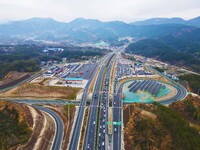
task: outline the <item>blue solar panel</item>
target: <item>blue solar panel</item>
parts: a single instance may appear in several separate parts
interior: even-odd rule
[[[130,88],[138,81],[134,81],[127,87]]]
[[[137,80],[135,84],[133,85],[135,86],[132,86],[129,90],[131,93],[132,91],[137,84],[139,84],[139,82]]]
[[[137,86],[138,85],[140,84],[140,81],[138,82],[128,91],[133,92],[134,90]]]
[[[151,79],[144,89],[144,91],[147,91],[148,88],[153,82]]]
[[[145,80],[144,84],[140,87],[141,92],[142,91],[146,85],[151,81],[149,80]]]
[[[133,92],[137,92],[142,83],[141,81],[136,87],[135,85],[135,88],[133,90]]]
[[[151,93],[154,94],[156,89],[158,88],[159,84],[160,83],[156,83],[154,87],[151,89]]]
[[[150,92],[151,88],[154,86],[155,82],[156,81],[152,81],[152,83],[148,86],[147,91]]]
[[[143,80],[140,86],[140,89],[146,82],[146,80]]]

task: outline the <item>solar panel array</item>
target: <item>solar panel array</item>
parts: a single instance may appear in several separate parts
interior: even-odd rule
[[[148,92],[157,97],[159,92],[160,92],[161,89],[165,89],[166,86],[157,82],[158,81],[148,80],[139,81],[136,80],[132,82],[128,87],[130,92],[132,92],[136,93],[138,91],[143,91]]]

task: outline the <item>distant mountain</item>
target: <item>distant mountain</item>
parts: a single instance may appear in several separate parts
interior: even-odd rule
[[[154,25],[169,24],[184,24],[185,22],[186,21],[181,18],[151,18],[153,19],[148,19],[143,21],[139,21],[131,23],[131,24],[136,25]]]
[[[181,18],[175,17],[177,18],[156,18],[148,19],[143,21],[139,21],[131,23],[130,24],[139,26],[150,25],[154,25],[169,24],[181,24],[195,26],[200,27],[200,17],[195,18],[190,20],[187,20],[187,21]]]
[[[14,37],[23,38],[30,37],[34,38],[41,37],[43,38],[47,36],[57,36],[66,26],[66,24],[61,22],[58,22],[50,18],[33,18],[31,19],[25,20],[12,22],[8,24],[4,24],[0,25],[0,36],[7,37]]]
[[[127,36],[147,38],[154,38],[156,37],[174,34],[180,34],[192,31],[197,28],[183,24],[172,24],[170,23],[177,21],[181,22],[181,19],[176,18],[169,20],[170,24],[165,24],[143,25],[137,26],[118,21],[103,22],[95,19],[90,19],[78,18],[68,23],[63,22],[59,22],[50,18],[31,18],[31,19],[19,21],[15,21],[4,24],[0,24],[0,39],[7,39],[12,38],[22,39],[43,40],[56,41],[69,40],[82,41],[80,42],[97,41],[101,40],[108,41],[117,41],[119,38]],[[190,24],[194,24],[194,23],[198,24],[198,19],[193,19],[195,20],[191,20]],[[163,23],[167,21],[161,19]]]
[[[197,26],[200,27],[200,16],[193,19],[189,20],[188,20],[186,24],[189,25]]]
[[[72,21],[68,23],[60,22],[54,20],[50,18],[31,18],[31,19],[19,21],[12,22],[8,24],[4,24],[0,25],[0,37],[6,37],[23,38],[41,39],[48,40],[68,40],[89,41],[107,40],[108,41],[117,40],[119,37],[128,35],[133,26],[125,23],[123,22],[116,21],[110,22],[102,22],[98,20],[92,19],[87,19],[79,18]]]

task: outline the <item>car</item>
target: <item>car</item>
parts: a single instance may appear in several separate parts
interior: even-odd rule
[[[117,130],[117,128],[114,128],[115,133]]]
[[[87,146],[88,150],[90,148],[90,144],[88,144]]]
[[[105,125],[103,125],[103,128],[105,128]]]
[[[102,142],[102,146],[104,146],[104,142]]]
[[[101,133],[99,133],[99,138],[101,135]]]
[[[95,126],[95,121],[93,123]]]

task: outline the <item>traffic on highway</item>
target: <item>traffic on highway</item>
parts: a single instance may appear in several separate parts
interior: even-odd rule
[[[145,67],[149,69],[144,69],[141,64],[137,69],[137,65],[133,64],[129,61],[125,62],[128,64],[122,64],[126,61],[122,58],[121,53],[124,49],[124,47],[114,52],[110,53],[102,58],[101,61],[95,64],[86,65],[82,65],[76,64],[69,67],[73,70],[84,70],[85,74],[78,74],[82,77],[89,79],[83,91],[82,97],[80,101],[74,104],[79,105],[77,113],[71,133],[70,140],[68,147],[69,150],[78,150],[80,145],[81,137],[82,136],[84,137],[82,143],[82,149],[87,150],[92,150],[96,149],[101,150],[119,150],[123,149],[123,110],[122,108],[125,103],[123,105],[123,87],[126,83],[132,81],[128,88],[129,91],[135,93],[142,90],[148,92],[157,97],[159,90],[165,88],[165,84],[162,84],[158,81],[150,79],[146,76],[156,77],[157,72],[145,66]],[[53,111],[47,108],[38,106],[37,109],[41,110],[47,113],[52,116],[55,121],[56,126],[56,130],[55,139],[52,144],[52,149],[54,150],[61,149],[64,129],[64,127],[61,117]],[[187,90],[182,86],[176,83],[171,82],[172,83],[167,83],[175,88],[177,92],[174,96],[159,102],[162,104],[169,104],[173,102],[178,100],[182,100],[187,94]],[[89,108],[88,112],[88,116],[85,124],[83,124],[84,118],[85,110],[86,106]],[[70,103],[70,101],[64,101],[54,100],[53,102],[60,105]],[[89,89],[92,83],[93,81],[93,86],[92,95],[90,100],[88,95],[90,94]],[[83,125],[85,126],[85,133],[82,135],[81,130],[82,132]],[[137,79],[138,75],[143,75],[139,77],[144,79],[140,81]],[[37,101],[30,100],[30,103],[37,104]],[[136,76],[133,75],[135,70]],[[140,74],[142,70],[144,74]],[[48,104],[47,100],[44,104]],[[72,72],[69,77],[72,77]],[[43,103],[41,100],[39,104]],[[123,80],[127,78],[129,80]],[[163,77],[163,75],[159,75]]]

